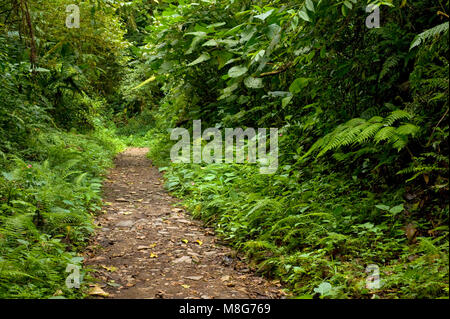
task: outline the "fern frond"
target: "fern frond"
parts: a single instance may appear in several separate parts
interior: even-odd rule
[[[410,113],[404,110],[396,110],[392,112],[391,113],[385,120],[384,123],[389,126],[390,125],[392,125],[395,121],[403,119],[409,119],[413,116]]]
[[[344,146],[348,146],[354,144],[362,144],[370,142],[371,138],[377,144],[384,141],[390,144],[399,151],[406,146],[408,142],[408,136],[414,136],[421,130],[416,126],[410,123],[403,124],[398,127],[391,126],[395,122],[404,119],[412,119],[412,114],[404,110],[395,110],[389,114],[386,118],[375,116],[367,121],[361,118],[355,118],[345,123],[340,125],[333,131],[317,141],[306,153],[303,158],[318,150],[318,158],[327,152]],[[339,158],[343,158],[341,155]]]
[[[377,143],[387,140],[390,141],[397,140],[396,137],[396,130],[394,127],[390,126],[385,126],[380,130],[378,131],[374,137],[374,141]]]
[[[359,135],[356,140],[356,142],[361,144],[366,142],[375,135],[375,133],[384,125],[381,123],[373,123],[366,127]]]
[[[415,136],[416,133],[420,130],[417,126],[410,123],[409,123],[399,126],[396,130],[396,134],[401,135],[410,135]]]
[[[385,62],[383,64],[382,69],[380,72],[378,82],[382,82],[381,81],[386,74],[391,70],[397,66],[400,60],[400,58],[398,55],[394,55],[387,58]]]
[[[443,23],[425,31],[417,35],[412,42],[410,48],[410,50],[419,45],[425,42],[429,39],[437,36],[443,33],[444,33],[448,32],[449,26],[449,22],[445,22]]]

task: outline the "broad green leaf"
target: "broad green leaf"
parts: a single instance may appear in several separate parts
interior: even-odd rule
[[[274,9],[272,9],[264,13],[254,16],[254,17],[263,21],[273,13]]]
[[[306,21],[309,22],[311,21],[307,13],[303,10],[302,9],[299,13],[300,18],[301,18]]]
[[[202,46],[218,46],[218,42],[216,40],[212,39],[208,41],[203,44]]]
[[[241,37],[240,42],[243,43],[249,41],[256,32],[257,30],[255,26],[250,26],[244,30],[240,35]]]
[[[241,76],[247,72],[249,70],[243,65],[238,65],[240,66],[235,66],[229,69],[231,70],[228,71],[228,75],[232,78],[240,77]]]
[[[350,9],[352,9],[353,6],[352,5],[349,1],[345,0],[347,1],[344,1],[344,5]]]
[[[200,37],[204,37],[208,34],[207,33],[202,31],[197,31],[199,32],[191,32],[185,33],[185,37],[187,35],[192,35]]]
[[[201,54],[197,59],[187,65],[187,66],[191,66],[201,63],[210,59],[210,55],[209,54],[205,52],[206,53]]]
[[[296,78],[298,79],[294,80],[289,89],[290,92],[294,94],[296,94],[300,92],[303,88],[305,88],[311,79],[307,78]]]
[[[289,96],[282,99],[282,106],[283,108],[287,106],[290,102],[292,100],[293,96]]]
[[[314,288],[314,292],[318,293],[322,296],[327,295],[332,291],[332,286],[331,284],[327,282],[323,282],[316,288]]]
[[[306,3],[305,4],[307,9],[313,12],[314,12],[314,5],[312,1],[310,0],[306,0]]]
[[[247,87],[251,88],[255,88],[256,89],[264,87],[262,78],[247,77],[244,81],[244,83]]]
[[[390,212],[394,214],[397,214],[403,211],[404,209],[403,204],[402,204],[395,206],[389,209],[389,213]]]
[[[215,51],[212,53],[219,65],[219,70],[225,66],[227,62],[231,60],[233,56],[233,54],[229,52],[223,51]]]
[[[390,207],[382,204],[378,204],[380,205],[375,205],[376,208],[387,211],[391,208]]]

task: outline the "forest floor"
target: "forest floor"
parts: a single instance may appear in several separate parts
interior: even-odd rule
[[[220,243],[213,230],[202,225],[200,221],[193,220],[183,209],[176,207],[177,201],[164,190],[162,176],[146,157],[147,148],[130,148],[116,157],[115,165],[104,184],[104,207],[102,213],[96,220],[98,228],[85,254],[85,265],[93,270],[92,275],[98,282],[91,287],[90,294],[97,297],[118,298],[282,298],[286,295],[277,281],[270,281],[256,275],[236,252]]]

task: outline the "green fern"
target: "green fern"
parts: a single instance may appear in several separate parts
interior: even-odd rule
[[[449,26],[449,22],[445,22],[443,23],[425,31],[417,35],[412,42],[410,48],[410,50],[417,46],[418,46],[423,43],[429,39],[437,36],[443,33],[444,33],[448,32]]]
[[[377,144],[383,142],[390,144],[399,151],[407,145],[409,136],[415,136],[419,131],[419,127],[409,123],[404,124],[397,127],[391,126],[397,121],[407,119],[411,119],[412,115],[408,112],[404,110],[394,110],[385,119],[379,116],[375,116],[368,120],[360,118],[355,118],[339,126],[332,132],[317,141],[302,158],[304,158],[314,152],[319,150],[318,157],[322,156],[327,152],[345,146],[367,143],[372,140]]]
[[[381,81],[386,74],[388,74],[388,72],[397,66],[400,60],[400,58],[398,55],[394,55],[387,58],[383,65],[381,72],[380,71],[378,82],[382,82]]]

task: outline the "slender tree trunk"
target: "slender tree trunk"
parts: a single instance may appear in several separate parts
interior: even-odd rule
[[[37,55],[35,41],[34,32],[26,0],[21,0],[21,8],[24,18],[25,16],[26,24],[27,24],[30,38],[30,60],[33,70],[35,66],[37,61]]]

